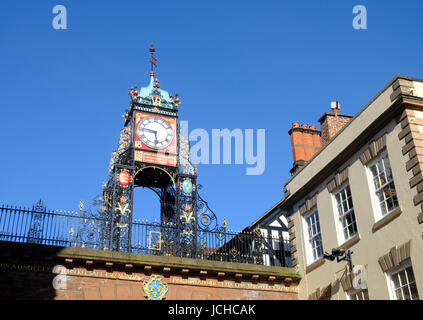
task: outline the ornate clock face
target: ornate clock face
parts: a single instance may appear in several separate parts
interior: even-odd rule
[[[155,116],[150,116],[145,118],[140,121],[137,127],[137,134],[141,141],[146,145],[151,148],[156,149],[164,149],[168,147],[172,142],[174,138],[173,130],[169,123],[165,120],[159,117]]]

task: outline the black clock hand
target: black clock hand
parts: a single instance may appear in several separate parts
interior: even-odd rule
[[[146,128],[144,128],[144,131],[148,132],[153,133],[157,136],[157,131]]]
[[[155,141],[157,141],[157,131],[146,128],[144,128],[144,131],[152,133],[155,135]]]

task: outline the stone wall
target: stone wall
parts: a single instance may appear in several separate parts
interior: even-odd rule
[[[236,299],[297,299],[299,277],[290,268],[272,267],[182,258],[132,254],[74,248],[64,248],[5,242],[0,242],[0,299],[32,299],[89,300],[108,299],[142,300],[146,298],[143,288],[143,282],[149,280],[152,275],[160,275],[163,282],[169,286],[165,298],[169,300]]]

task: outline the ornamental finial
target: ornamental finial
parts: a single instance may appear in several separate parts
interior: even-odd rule
[[[156,67],[157,67],[157,60],[154,56],[155,51],[155,47],[154,44],[151,44],[149,49],[151,56],[151,60],[149,61],[151,64],[151,69],[150,76],[154,76],[154,73],[153,68]]]

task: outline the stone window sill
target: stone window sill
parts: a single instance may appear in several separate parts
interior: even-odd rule
[[[402,213],[401,207],[399,207],[386,215],[381,219],[374,223],[373,226],[372,231],[375,232],[393,220],[397,217]]]
[[[323,257],[321,258],[320,258],[306,267],[306,273],[308,273],[314,270],[319,267],[325,263],[325,259]]]
[[[351,247],[355,244],[360,240],[360,236],[358,232],[356,235],[355,235],[351,238],[346,241],[337,248],[338,249],[347,249]]]

